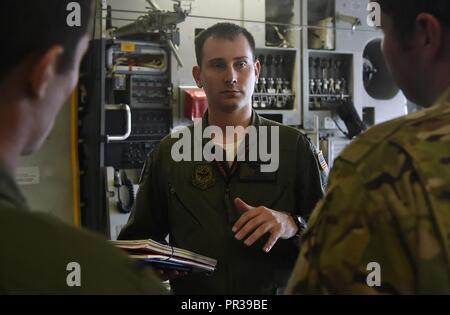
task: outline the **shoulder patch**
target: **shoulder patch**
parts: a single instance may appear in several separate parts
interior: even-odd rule
[[[328,176],[329,170],[329,168],[327,163],[323,155],[323,152],[321,151],[317,151],[317,157],[321,170],[322,171],[326,173]]]

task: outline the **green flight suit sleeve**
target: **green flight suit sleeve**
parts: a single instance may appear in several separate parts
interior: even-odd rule
[[[102,236],[91,232],[68,225],[46,214],[38,212],[32,213],[26,209],[8,208],[0,205],[0,214],[3,221],[7,222],[0,232],[0,248],[2,248],[2,258],[0,262],[0,294],[165,294],[169,293],[149,267],[137,264],[131,260],[121,251],[106,242]],[[78,284],[71,284],[74,280]]]
[[[149,155],[144,166],[141,177],[141,182],[134,206],[128,222],[121,231],[118,239],[142,239],[151,238],[158,241],[164,240],[167,235],[169,230],[168,219],[168,206],[164,191],[163,182],[160,177],[161,172],[161,147],[159,144]]]
[[[298,155],[296,159],[297,163],[296,167],[297,169],[296,190],[298,193],[296,201],[296,213],[301,216],[306,220],[307,220],[318,201],[322,198],[324,193],[323,190],[321,174],[319,169],[318,162],[314,153],[315,149],[311,143],[307,140],[305,136],[299,135],[297,143],[297,148]]]

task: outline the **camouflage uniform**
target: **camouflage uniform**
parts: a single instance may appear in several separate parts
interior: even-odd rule
[[[344,294],[379,293],[419,294],[428,293],[450,293],[450,88],[431,108],[391,121],[370,129],[347,148],[335,162],[325,199],[319,203],[310,218],[309,227],[302,240],[302,249],[286,293],[314,294],[319,293]],[[367,267],[370,262],[377,262],[381,268],[381,286],[368,287],[366,280],[371,271]]]
[[[101,237],[65,224],[45,214],[39,213],[31,213],[28,206],[17,185],[0,161],[0,220],[3,224],[0,230],[0,294],[167,294],[161,283],[148,268],[142,269],[132,265],[131,261],[122,252],[108,244]],[[73,261],[80,265],[80,286],[68,286],[67,278],[74,280],[70,274],[74,269],[66,267]]]

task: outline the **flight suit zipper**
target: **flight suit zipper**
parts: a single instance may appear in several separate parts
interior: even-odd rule
[[[194,214],[185,204],[181,199],[175,189],[170,183],[169,186],[169,190],[170,194],[174,196],[175,198],[181,205],[192,217],[203,229],[203,227],[202,225],[196,216]]]

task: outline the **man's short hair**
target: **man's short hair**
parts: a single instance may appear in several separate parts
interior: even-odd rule
[[[24,60],[29,55],[43,53],[54,44],[60,44],[64,48],[64,52],[60,59],[58,67],[58,72],[64,72],[73,65],[75,52],[77,46],[81,38],[88,32],[91,25],[92,11],[94,1],[89,0],[0,0],[0,38],[3,43],[2,48],[2,62],[0,62],[0,81],[5,78],[10,71]],[[70,27],[67,22],[67,17],[74,10],[67,7],[70,2],[77,2],[80,6],[80,12],[81,26],[76,26]]]
[[[203,50],[204,44],[207,39],[211,37],[219,39],[234,40],[241,35],[245,36],[251,48],[254,60],[256,58],[256,54],[255,41],[253,35],[244,28],[238,25],[231,23],[218,23],[204,30],[196,36],[195,41],[195,50],[197,62],[198,65],[201,66],[203,54]]]
[[[436,17],[441,23],[441,24],[446,31],[450,31],[450,0],[372,0],[379,3],[383,12],[392,18],[400,39],[403,40],[407,39],[413,32],[415,27],[415,22],[417,15],[423,12],[428,13]]]

